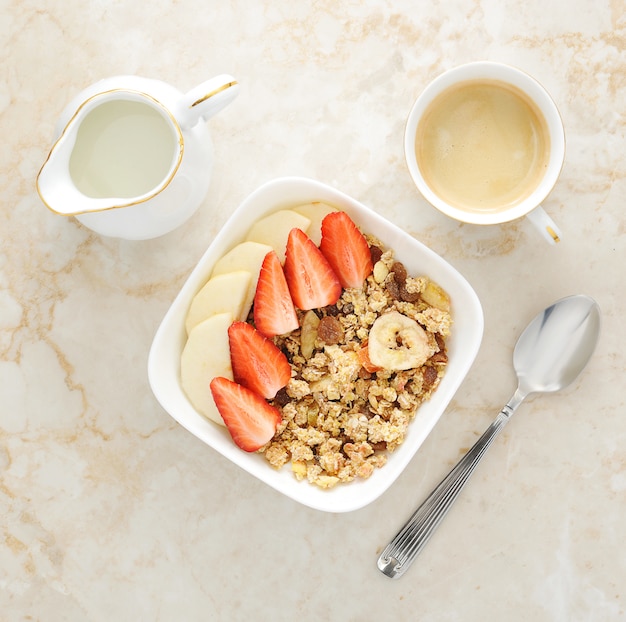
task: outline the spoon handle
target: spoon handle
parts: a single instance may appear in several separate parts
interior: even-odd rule
[[[398,578],[403,575],[430,538],[462,490],[485,453],[523,399],[518,390],[513,398],[506,405],[482,435],[465,455],[419,507],[404,526],[382,552],[378,559],[377,566],[382,573],[391,578]]]

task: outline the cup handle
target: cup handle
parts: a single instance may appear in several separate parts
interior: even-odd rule
[[[227,74],[222,74],[200,84],[188,92],[179,100],[178,105],[174,113],[176,119],[183,130],[193,127],[202,119],[206,121],[216,114],[233,101],[239,92],[239,85],[235,78]]]
[[[560,230],[556,224],[544,210],[541,205],[540,205],[526,215],[526,216],[549,243],[554,245],[561,241],[562,236]]]

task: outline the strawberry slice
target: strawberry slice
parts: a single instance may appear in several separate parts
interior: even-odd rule
[[[307,235],[301,229],[295,228],[290,231],[287,243],[284,271],[291,296],[295,305],[302,310],[308,310],[334,304],[340,298],[342,291],[341,283],[328,261]]]
[[[286,334],[298,328],[298,319],[280,261],[275,251],[271,251],[265,257],[261,267],[254,300],[253,311],[254,322],[257,329],[267,337]]]
[[[238,383],[267,399],[275,398],[276,393],[288,383],[291,377],[291,367],[285,355],[272,341],[264,336],[251,325],[245,322],[237,321],[229,325],[228,332],[233,378]]]
[[[339,211],[328,214],[323,220],[321,228],[322,234],[320,249],[334,270],[344,288],[361,288],[365,279],[373,272],[373,266],[369,246],[366,239],[346,212]]]
[[[218,376],[211,381],[210,386],[212,394],[219,412],[236,445],[248,453],[256,451],[272,439],[282,418],[278,410],[269,404],[259,395],[237,383],[223,377]]]

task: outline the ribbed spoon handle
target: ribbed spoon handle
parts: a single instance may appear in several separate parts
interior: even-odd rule
[[[500,412],[497,417],[472,447],[419,507],[379,556],[377,566],[382,573],[391,578],[398,578],[403,575],[423,548],[445,516],[467,482],[485,453],[524,398],[518,391]]]

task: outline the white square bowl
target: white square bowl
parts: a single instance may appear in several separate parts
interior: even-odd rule
[[[331,187],[310,179],[290,177],[276,179],[261,186],[240,205],[216,237],[194,269],[166,314],[155,336],[150,352],[148,366],[149,381],[155,396],[166,411],[181,425],[209,446],[263,482],[296,501],[315,509],[338,513],[356,510],[372,502],[390,487],[410,461],[441,416],[469,370],[479,349],[483,332],[483,313],[478,297],[466,280],[440,256],[384,218],[355,200]],[[396,258],[404,263],[409,273],[414,276],[425,275],[440,285],[450,295],[453,321],[452,333],[446,342],[449,360],[446,372],[432,398],[420,406],[402,445],[389,455],[387,464],[374,472],[369,479],[340,484],[329,490],[323,490],[305,481],[296,481],[288,465],[279,471],[272,468],[262,455],[242,451],[235,445],[226,429],[206,419],[193,408],[180,384],[180,357],[186,340],[185,317],[193,296],[208,279],[217,260],[243,239],[254,221],[271,212],[314,201],[325,202],[347,212],[363,231],[374,234],[388,248],[394,249]]]

